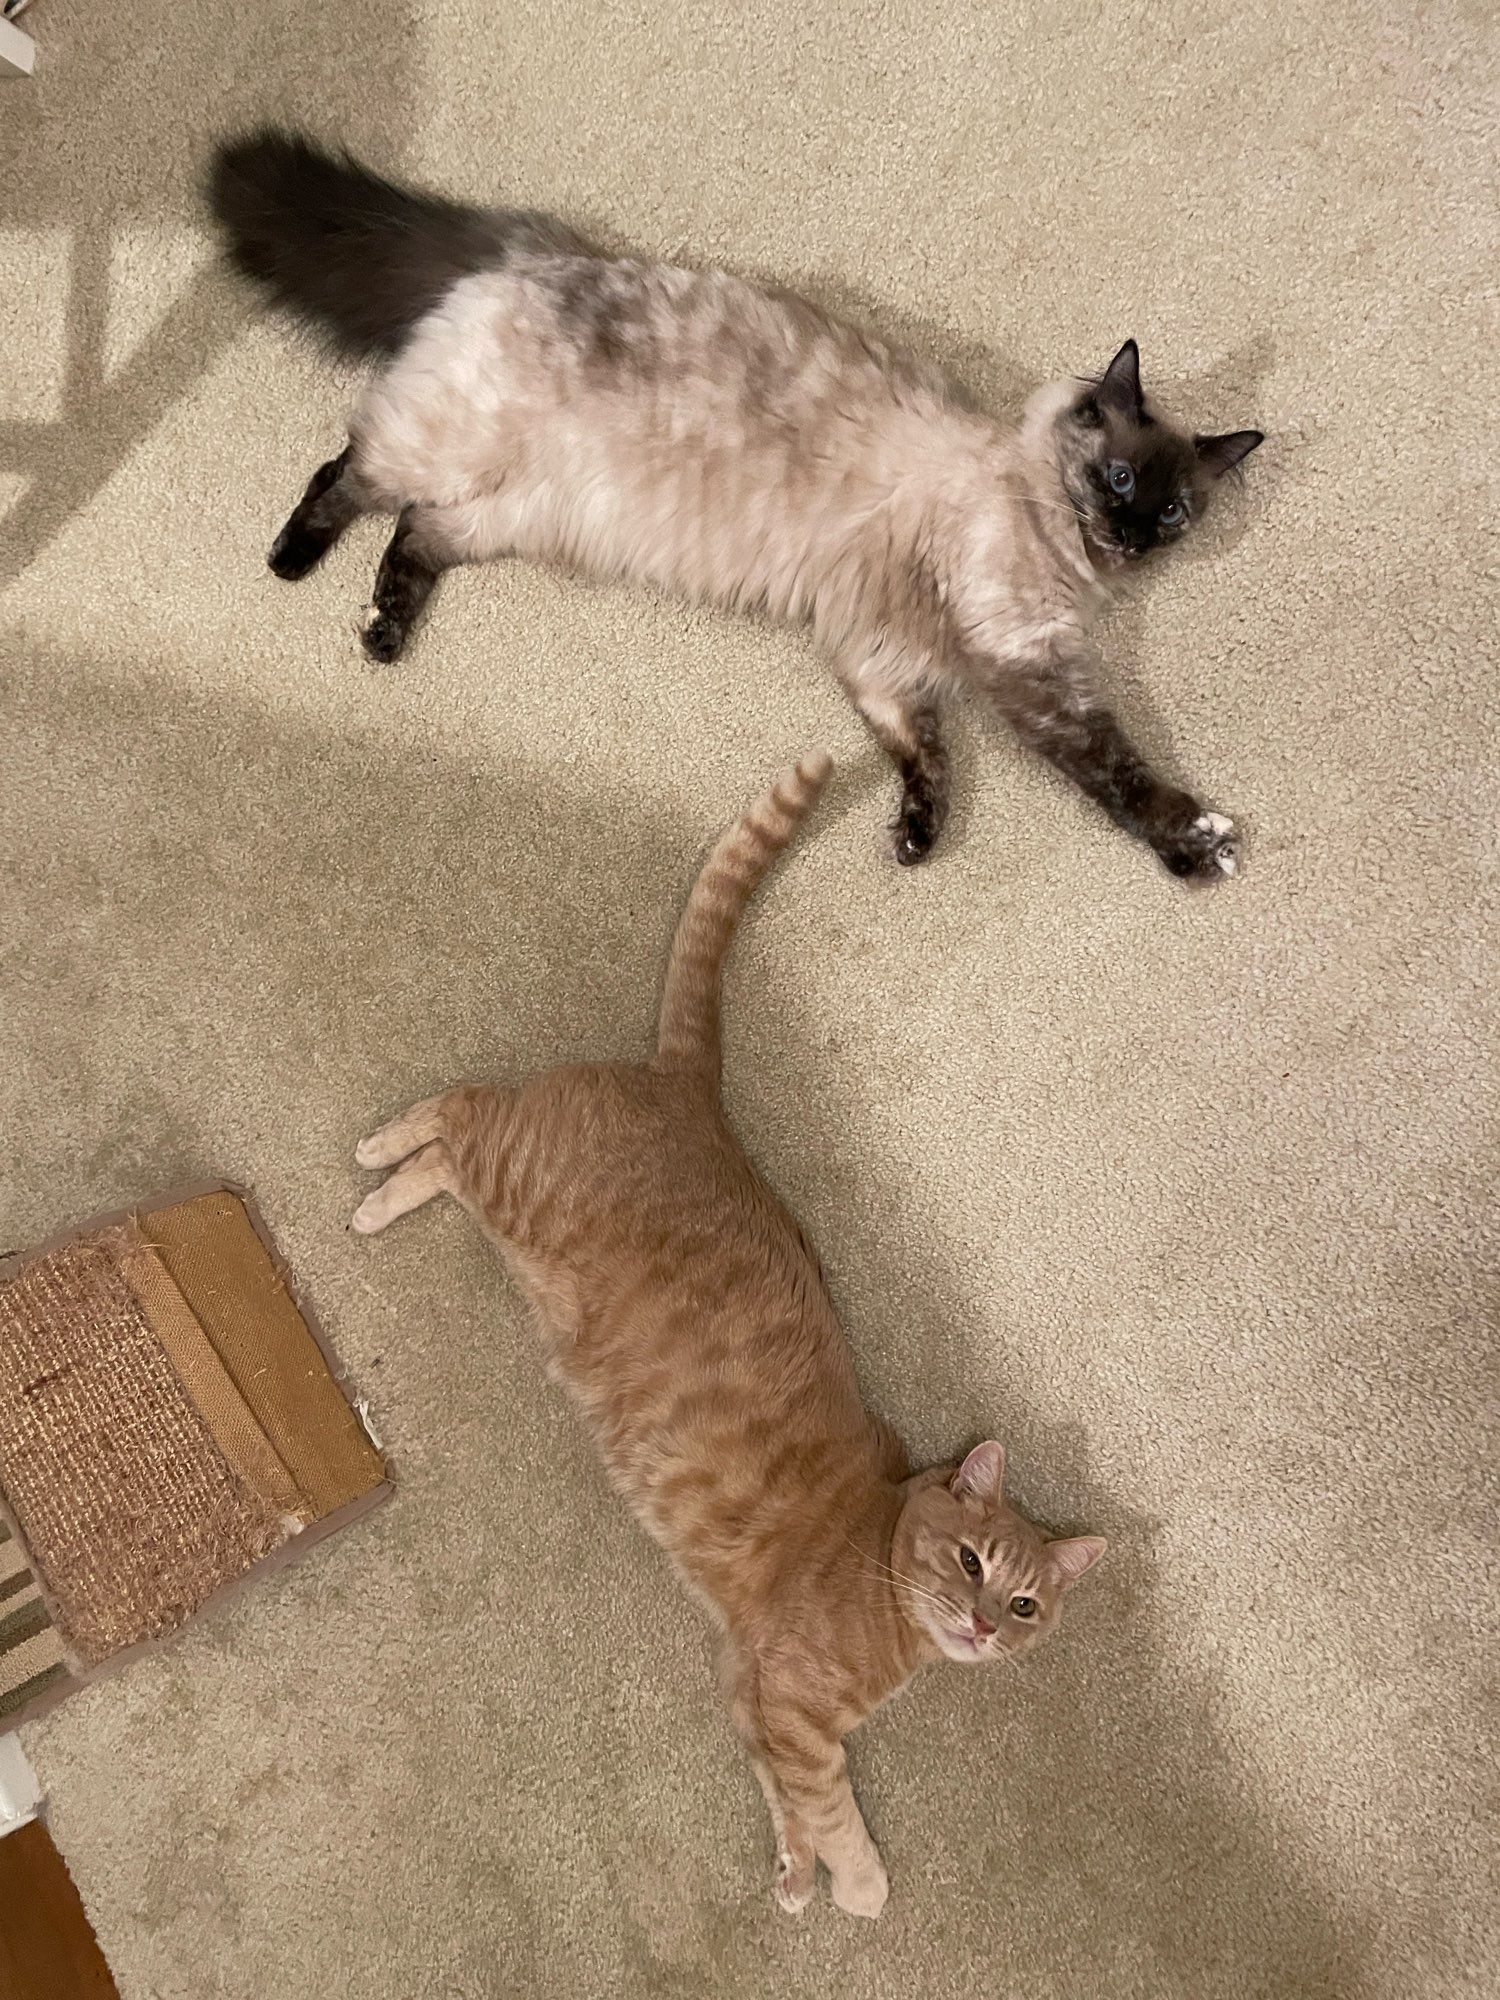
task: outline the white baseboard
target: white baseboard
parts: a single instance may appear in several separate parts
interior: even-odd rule
[[[0,1737],[0,1838],[35,1818],[42,1801],[42,1790],[35,1772],[22,1751],[18,1736],[13,1732]]]
[[[35,44],[31,37],[0,16],[0,78],[28,77],[33,73],[35,62]]]

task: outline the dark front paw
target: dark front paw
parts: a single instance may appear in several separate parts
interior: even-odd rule
[[[1221,813],[1199,812],[1171,835],[1156,843],[1156,850],[1170,872],[1181,878],[1232,876],[1237,872],[1239,861],[1239,843],[1234,823]]]
[[[382,664],[392,663],[400,657],[408,637],[408,628],[388,612],[373,608],[367,615],[360,637],[365,652],[372,660]]]

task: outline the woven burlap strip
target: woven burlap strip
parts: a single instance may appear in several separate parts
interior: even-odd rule
[[[113,1230],[32,1259],[0,1285],[0,1483],[50,1597],[66,1643],[88,1664],[180,1626],[207,1597],[284,1540],[289,1526],[278,1507],[237,1479],[167,1357],[121,1267],[136,1239],[127,1230]]]

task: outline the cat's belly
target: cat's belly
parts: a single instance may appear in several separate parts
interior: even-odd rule
[[[712,468],[679,465],[668,479],[630,484],[604,463],[571,479],[550,476],[515,482],[445,509],[444,522],[470,561],[513,555],[556,563],[601,580],[624,578],[726,608],[762,610],[777,618],[800,618],[809,614],[821,574],[816,533],[774,479],[749,494],[735,493],[705,504],[700,489],[719,483],[739,487],[739,478],[718,480]]]
[[[498,273],[461,283],[363,399],[352,423],[359,471],[386,506],[430,508],[457,558],[480,562],[509,553],[560,562],[599,577],[627,576],[703,600],[795,617],[806,614],[831,564],[848,548],[853,490],[861,488],[882,403],[878,393],[851,414],[827,370],[797,398],[783,381],[777,395],[677,353],[688,333],[667,316],[662,351],[648,376],[582,358],[560,329],[544,288]],[[795,424],[785,415],[788,399],[798,402]]]

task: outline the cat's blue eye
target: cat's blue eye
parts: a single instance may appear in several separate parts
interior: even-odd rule
[[[1107,477],[1110,488],[1117,495],[1123,498],[1129,498],[1134,491],[1135,476],[1131,467],[1121,462],[1114,462],[1109,466]]]
[[[1174,500],[1163,509],[1160,516],[1160,524],[1168,529],[1181,525],[1185,517],[1185,509],[1180,501]]]

